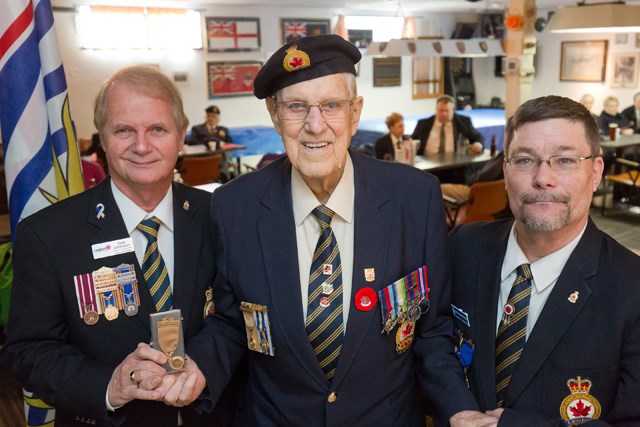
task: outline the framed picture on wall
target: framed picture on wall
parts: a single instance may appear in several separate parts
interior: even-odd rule
[[[384,58],[373,58],[373,86],[376,87],[401,86],[401,57],[386,57]]]
[[[611,84],[611,88],[621,88],[636,87],[638,79],[639,62],[640,58],[640,53],[634,53],[614,53],[612,57],[613,74]]]
[[[635,40],[635,44],[636,48],[640,48],[640,33],[636,33],[635,36],[636,36]]]
[[[281,25],[282,39],[283,45],[298,38],[315,35],[319,35],[330,34],[330,20],[328,19],[288,18],[281,18],[280,21]]]
[[[207,75],[209,99],[221,97],[253,95],[254,80],[258,72],[262,66],[262,62],[254,61],[215,61],[211,62],[207,62]]]
[[[561,56],[560,81],[597,82],[601,82],[605,80],[607,50],[608,44],[608,40],[596,40],[594,41],[563,41],[561,44]]]
[[[260,29],[259,18],[229,17],[205,17],[206,26],[208,52],[229,52],[252,51],[260,49]]]

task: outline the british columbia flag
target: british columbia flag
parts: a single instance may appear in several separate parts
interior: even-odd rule
[[[0,123],[12,236],[14,236],[17,223],[23,218],[59,200],[84,190],[81,165],[74,127],[70,112],[66,81],[55,29],[52,8],[49,0],[0,0],[0,106]],[[26,426],[53,426],[56,411],[26,389],[24,395]]]

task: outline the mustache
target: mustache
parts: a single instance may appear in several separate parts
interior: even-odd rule
[[[530,203],[543,202],[558,202],[565,203],[569,202],[570,198],[568,195],[564,195],[548,193],[534,193],[530,194],[526,194],[521,197],[521,201],[526,204]]]

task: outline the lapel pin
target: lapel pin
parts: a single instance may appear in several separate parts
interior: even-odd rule
[[[373,268],[365,268],[364,271],[365,280],[368,282],[373,282],[375,279],[375,269]]]
[[[105,218],[104,210],[105,208],[103,204],[102,203],[98,203],[95,208],[97,213],[96,217],[99,219]]]
[[[190,205],[188,201],[184,201],[183,206],[182,205],[183,209],[183,210],[188,211],[189,211]]]
[[[363,311],[370,311],[376,306],[378,301],[376,292],[372,288],[366,287],[368,288],[363,288],[358,291],[355,296],[355,305],[358,310]]]
[[[569,295],[568,300],[570,302],[574,304],[575,304],[578,299],[579,295],[579,292],[577,291],[575,291]]]

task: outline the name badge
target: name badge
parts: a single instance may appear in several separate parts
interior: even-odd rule
[[[92,245],[92,251],[94,259],[98,259],[106,257],[113,256],[134,251],[134,246],[131,237],[126,238]]]

